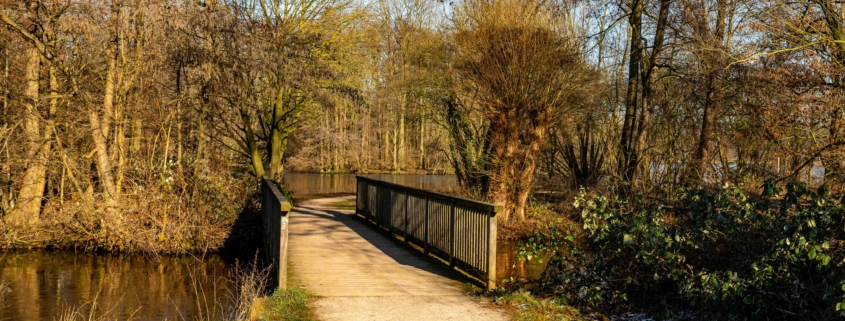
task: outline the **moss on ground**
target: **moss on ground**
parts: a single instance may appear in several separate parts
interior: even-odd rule
[[[354,210],[356,209],[356,205],[355,201],[343,201],[332,204],[334,208],[342,210]]]

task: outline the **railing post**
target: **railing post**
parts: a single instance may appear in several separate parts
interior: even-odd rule
[[[278,277],[280,289],[286,289],[287,279],[287,266],[288,246],[289,224],[288,216],[290,208],[289,203],[286,203],[288,207],[287,211],[284,204],[280,205],[282,215],[279,223],[280,225],[279,268],[279,273]]]
[[[288,237],[289,223],[288,215],[292,207],[290,203],[283,196],[274,182],[263,176],[262,183],[262,209],[264,228],[264,243],[266,256],[266,260],[273,265],[273,271],[279,288],[286,289],[287,264]]]
[[[494,211],[493,215],[488,216],[488,229],[487,264],[488,262],[487,271],[487,285],[488,291],[494,290],[496,286],[497,250],[497,221],[496,214]]]

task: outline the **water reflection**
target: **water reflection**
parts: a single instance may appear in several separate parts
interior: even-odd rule
[[[152,258],[142,256],[33,251],[0,253],[0,281],[5,281],[13,290],[0,305],[0,320],[55,320],[69,307],[81,307],[80,313],[87,316],[94,302],[97,306],[94,316],[106,315],[108,319],[125,320],[131,318],[135,320],[188,320],[205,315],[211,310],[232,306],[228,293],[229,268],[218,256],[208,256],[202,259],[187,256]]]
[[[383,174],[316,173],[299,173],[285,172],[283,178],[294,193],[299,195],[316,194],[341,193],[354,193],[356,190],[356,175],[368,177],[374,179],[386,181],[408,186],[431,190],[441,190],[456,185],[457,181],[454,175]]]

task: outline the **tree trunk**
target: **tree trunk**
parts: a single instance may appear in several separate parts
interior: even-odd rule
[[[38,109],[39,91],[39,78],[41,57],[37,49],[33,48],[27,50],[27,62],[25,72],[26,87],[24,91],[25,111],[24,131],[28,145],[27,156],[30,161],[24,174],[21,187],[18,194],[18,206],[12,210],[6,219],[11,226],[25,227],[37,223],[40,212],[46,178],[46,163],[50,152],[49,129],[42,138],[40,132],[40,117]]]
[[[270,177],[275,180],[280,180],[284,169],[282,161],[286,149],[287,139],[286,134],[280,129],[275,127],[271,130],[270,149]]]
[[[133,120],[132,132],[132,136],[130,146],[130,151],[133,157],[140,152],[141,146],[141,142],[143,134],[143,126],[142,121],[140,117],[136,116],[136,119]]]
[[[643,8],[643,0],[632,0],[631,7],[632,11],[629,17],[630,34],[630,50],[629,55],[628,78],[625,112],[625,118],[620,140],[621,150],[621,156],[619,160],[619,171],[626,190],[633,184],[636,178],[636,171],[638,159],[638,150],[637,141],[634,136],[634,131],[637,126],[636,121],[636,116],[639,112],[638,96],[642,58],[642,37],[641,33]]]
[[[707,84],[702,123],[694,156],[693,166],[691,174],[691,184],[693,180],[698,183],[702,183],[705,176],[710,159],[709,142],[712,138],[717,115],[719,111],[718,105],[716,101],[716,95],[719,90],[718,85],[721,67],[719,55],[716,49],[720,49],[724,47],[725,30],[725,19],[727,7],[727,0],[718,0],[717,5],[716,27],[710,35],[705,35],[707,38],[705,43],[712,48],[704,48],[710,52],[704,56],[706,60],[705,64],[708,68]],[[703,25],[709,25],[705,19]]]
[[[399,131],[398,128],[392,131],[392,168],[395,172],[399,170],[398,159],[398,143],[399,145],[398,135]]]
[[[119,8],[113,2],[112,7],[112,29],[111,31],[113,40],[109,45],[110,47],[108,51],[109,59],[106,74],[106,78],[103,103],[102,107],[105,114],[102,120],[96,107],[92,106],[89,112],[89,121],[97,156],[96,158],[98,174],[103,191],[104,204],[106,208],[108,215],[114,214],[117,207],[119,195],[115,183],[112,171],[112,164],[109,155],[108,141],[109,139],[109,120],[114,117],[114,102],[116,82],[117,56],[117,33],[118,23],[117,23]],[[108,223],[119,223],[117,221]]]
[[[517,112],[518,108],[514,108],[502,115],[498,115],[491,118],[491,127],[490,136],[493,153],[491,163],[492,169],[489,196],[493,203],[504,205],[503,212],[499,214],[502,220],[524,221],[526,217],[527,201],[535,175],[538,156],[547,136],[550,123],[550,111],[541,112],[533,117],[531,129],[522,131],[517,126],[521,126]],[[525,136],[519,133],[526,132]]]
[[[383,166],[386,167],[388,166],[390,159],[390,146],[389,142],[390,142],[389,138],[390,132],[389,130],[385,129],[382,134],[383,141],[382,146],[383,144]]]
[[[25,71],[25,78],[26,86],[24,90],[24,102],[25,106],[24,127],[24,133],[28,144],[27,155],[27,159],[32,160],[34,156],[37,152],[40,144],[40,115],[38,110],[39,98],[39,76],[41,67],[40,63],[41,57],[37,49],[32,48],[27,51],[27,63]]]
[[[244,127],[246,142],[245,141],[249,154],[250,162],[252,167],[253,173],[257,178],[263,177],[265,173],[263,165],[263,161],[258,147],[252,127],[252,121],[248,111],[248,107],[243,103],[240,107],[240,114],[242,123]]]
[[[403,102],[399,118],[398,141],[398,160],[394,164],[394,169],[397,171],[401,171],[405,164],[405,154],[406,150],[405,145],[405,107]]]
[[[89,113],[89,122],[92,132],[92,136],[96,150],[96,165],[101,185],[103,189],[103,196],[106,209],[111,211],[117,208],[117,194],[108,153],[108,149],[106,143],[106,138],[104,135],[97,110],[92,109]]]
[[[10,152],[8,146],[4,146],[7,161],[0,167],[0,171],[4,177],[0,181],[0,185],[3,189],[0,193],[0,209],[7,210],[13,193],[12,186],[12,179],[11,166],[12,160],[10,156]],[[9,84],[9,72],[10,68],[9,57],[9,49],[5,45],[3,49],[4,55],[4,75],[3,84]],[[10,90],[7,85],[6,88],[3,92],[3,108],[2,117],[6,120],[10,96]],[[8,144],[8,140],[4,140],[4,144]]]
[[[717,112],[715,109],[715,105],[712,101],[715,90],[712,85],[708,85],[709,88],[704,106],[704,112],[700,131],[694,158],[692,173],[690,173],[696,182],[702,183],[710,161],[709,150],[709,141],[712,134]],[[708,81],[709,84],[715,81],[713,75],[710,75]]]
[[[421,170],[426,170],[425,155],[426,157],[425,142],[425,124],[424,120],[420,120],[420,132],[419,143],[420,155],[419,159],[420,167]]]
[[[653,111],[653,105],[652,100],[655,74],[657,71],[656,62],[662,51],[669,10],[671,4],[671,0],[661,0],[653,45],[649,58],[642,66],[642,96],[640,117],[638,121],[636,132],[636,152],[638,157],[646,159],[642,154],[643,150],[647,148],[647,138],[648,126],[651,122],[651,118]],[[650,179],[647,160],[642,167],[647,179]],[[638,159],[637,163],[641,163]]]

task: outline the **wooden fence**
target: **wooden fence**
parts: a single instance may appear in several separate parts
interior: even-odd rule
[[[496,242],[497,232],[496,215],[502,207],[490,204],[358,176],[357,180],[356,213],[365,217],[401,237],[406,241],[422,247],[427,253],[431,253],[487,283],[488,289],[495,289],[496,271]]]
[[[264,231],[264,242],[265,262],[271,263],[271,282],[277,282],[279,288],[286,289],[288,237],[288,214],[292,207],[288,201],[280,191],[275,183],[264,176],[261,183],[262,195],[262,208]]]

